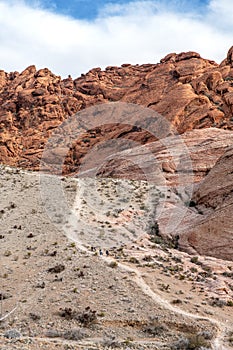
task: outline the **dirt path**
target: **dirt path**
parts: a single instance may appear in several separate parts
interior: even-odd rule
[[[162,313],[166,314],[167,309],[169,312],[168,318],[171,312],[171,318],[176,319],[176,315],[180,316],[180,318],[188,317],[191,325],[191,319],[195,325],[200,321],[205,325],[205,322],[208,322],[208,326],[211,325],[215,330],[215,337],[212,342],[212,348],[215,350],[230,350],[230,347],[224,346],[224,339],[227,333],[228,329],[227,325],[211,316],[199,316],[198,313],[186,311],[173,304],[167,300],[166,296],[161,296],[157,290],[156,286],[150,285],[150,281],[146,282],[146,278],[136,265],[131,266],[129,262],[122,262],[112,257],[103,256],[99,256],[99,259],[105,263],[99,265],[103,266],[108,265],[112,262],[116,263],[116,270],[126,272],[128,279],[134,287],[138,287],[137,291],[141,290],[144,295],[151,299],[145,298],[147,302],[152,301],[149,306],[160,306],[163,308]],[[73,231],[73,227],[72,224],[69,232],[67,228],[63,230],[67,233],[67,237],[74,241],[76,244],[76,248],[84,252],[91,257],[94,254],[85,242],[81,242],[82,236]],[[76,197],[76,201],[75,205],[76,209],[75,215],[75,220],[79,220],[80,210],[83,209],[82,202],[84,200],[86,195],[84,191],[80,191],[81,195]],[[65,341],[62,339],[58,340],[36,337],[33,340],[51,344],[56,341],[60,344]],[[93,346],[96,341],[101,342],[97,339],[86,339],[79,343],[85,344],[92,342]],[[139,340],[137,336],[135,336],[135,344],[139,344],[143,339]],[[151,343],[156,346],[158,346],[152,338]],[[140,250],[144,250],[145,254],[147,252],[145,248],[139,247]],[[41,230],[41,220],[37,225]],[[115,233],[115,238],[117,239],[118,230]],[[93,231],[87,234],[97,234]],[[76,341],[74,345],[78,346],[80,345]],[[88,215],[84,218],[88,220]],[[95,221],[93,224],[93,228],[95,227]],[[78,226],[78,230],[83,228]],[[127,237],[130,237],[130,231]],[[135,238],[132,233],[132,239]],[[35,186],[33,183],[32,190]],[[16,219],[18,214],[15,214]],[[141,202],[137,204],[140,206]],[[29,212],[31,212],[31,207]],[[12,222],[12,212],[11,217]],[[98,227],[98,222],[96,224]],[[98,219],[97,215],[96,219]],[[83,229],[85,229],[84,225]],[[81,237],[79,241],[79,237]]]
[[[165,308],[171,311],[190,318],[197,320],[208,321],[210,322],[218,328],[218,333],[213,343],[213,346],[215,350],[221,350],[228,349],[227,347],[223,346],[223,339],[226,333],[226,328],[224,324],[220,322],[215,319],[208,317],[204,317],[197,315],[195,315],[189,312],[184,311],[177,307],[172,305],[166,300],[162,298],[157,294],[153,291],[151,289],[146,283],[143,279],[143,278],[140,272],[136,269],[134,269],[124,264],[119,264],[121,268],[130,272],[134,272],[137,276],[133,279],[138,286],[140,287],[143,292],[144,293],[150,297],[157,303],[158,303]]]
[[[232,349],[224,344],[224,339],[228,329],[225,324],[213,318],[200,316],[183,310],[176,306],[170,304],[167,300],[163,298],[151,289],[149,285],[145,282],[139,270],[128,265],[120,262],[111,257],[100,256],[100,258],[108,264],[112,262],[117,263],[118,268],[122,270],[130,273],[131,279],[141,289],[143,293],[151,298],[155,303],[168,310],[174,313],[199,321],[206,321],[210,323],[217,328],[217,335],[213,341],[212,346],[214,350],[228,350]],[[69,238],[74,239],[76,243],[77,248],[89,254],[92,254],[81,242],[72,237],[72,232]],[[76,199],[76,212],[77,220],[79,220],[80,216],[80,209],[77,208],[81,208],[82,196],[78,196]]]

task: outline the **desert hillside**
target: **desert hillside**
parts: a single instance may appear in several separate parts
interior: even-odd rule
[[[179,250],[168,240],[163,239],[154,228],[154,214],[160,203],[164,198],[164,188],[152,185],[145,181],[139,181],[112,179],[87,179],[59,178],[59,183],[65,200],[60,202],[60,192],[52,190],[57,186],[57,176],[53,177],[32,172],[1,166],[1,249],[1,294],[0,343],[2,349],[109,349],[117,348],[126,349],[189,349],[188,345],[194,349],[230,349],[233,331],[232,326],[232,305],[233,295],[232,274],[233,262],[198,255],[192,256]],[[46,205],[45,200],[55,206]],[[43,187],[46,182],[47,190]]]
[[[232,207],[233,199],[232,192],[233,188],[232,169],[232,152],[233,148],[231,131],[208,128],[186,132],[182,136],[182,141],[176,136],[171,136],[155,142],[116,153],[104,162],[98,171],[99,175],[107,177],[143,180],[166,188],[165,199],[158,210],[157,219],[161,235],[165,237],[178,237],[179,248],[193,254],[207,255],[228,260],[233,260],[233,236]]]
[[[2,350],[73,349],[104,349],[219,350],[231,349],[233,342],[233,224],[232,220],[233,198],[233,46],[220,65],[193,52],[166,55],[159,63],[139,65],[124,64],[120,67],[95,68],[77,78],[61,79],[46,68],[38,71],[35,66],[28,67],[21,73],[0,71],[0,216],[1,220],[0,239],[0,346]]]

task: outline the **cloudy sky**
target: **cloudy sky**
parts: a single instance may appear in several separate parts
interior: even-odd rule
[[[39,68],[47,67],[55,73],[64,77],[71,74],[74,78],[94,67],[104,68],[109,65],[120,65],[124,63],[156,63],[169,52],[196,51],[203,57],[220,62],[225,58],[228,50],[233,44],[233,21],[232,0],[111,0],[0,0],[0,69],[7,71],[21,71],[29,65],[34,64]]]

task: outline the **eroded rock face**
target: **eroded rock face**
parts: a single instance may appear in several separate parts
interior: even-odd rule
[[[226,60],[219,65],[212,61],[201,58],[199,54],[194,52],[167,55],[159,64],[153,64],[135,65],[125,64],[120,67],[107,67],[104,72],[99,68],[92,69],[86,74],[74,80],[70,77],[63,80],[47,69],[41,69],[37,71],[35,66],[28,67],[21,73],[16,72],[8,73],[0,70],[0,161],[6,163],[32,169],[38,169],[41,155],[45,145],[53,130],[67,118],[84,109],[97,104],[117,101],[137,104],[150,108],[159,113],[169,120],[180,133],[194,129],[213,127],[232,129],[233,95],[232,47],[228,53]],[[109,132],[113,132],[115,138],[126,134],[117,126],[107,127],[103,126],[97,138],[90,137],[90,142],[75,144],[73,155],[69,156],[72,167],[67,167],[66,172],[71,172],[80,162],[80,157],[88,153],[92,146],[98,142],[109,138]],[[138,130],[132,130],[126,125],[128,137],[141,144],[150,143],[154,139]]]
[[[233,132],[214,128],[205,129],[188,131],[180,136],[171,136],[162,140],[114,154],[106,162],[99,171],[99,175],[120,178],[125,178],[139,180],[146,180],[167,189],[166,197],[155,211],[161,236],[179,237],[179,248],[191,254],[199,254],[233,261],[233,220],[232,216],[233,204]]]
[[[233,180],[232,176],[233,172],[233,148],[231,145],[220,158],[210,172],[198,186],[193,195],[193,200],[195,201],[197,210],[195,218],[184,225],[181,233],[180,248],[189,251],[192,249],[202,255],[207,255],[228,260],[233,260],[233,219],[232,215],[233,205]]]
[[[232,197],[227,200],[219,208],[208,215],[202,215],[187,224],[180,236],[179,246],[181,250],[184,250],[190,253],[210,256],[231,261],[233,260],[233,234],[232,230],[233,224],[232,214],[233,206],[233,201]]]
[[[102,176],[152,181],[157,173],[160,177],[160,181],[156,178],[158,183],[168,186],[186,186],[192,184],[199,183],[209,172],[213,167],[217,161],[224,153],[226,148],[233,145],[233,132],[228,130],[222,130],[214,128],[188,131],[181,135],[171,136],[159,141],[149,143],[149,144],[113,154],[99,170],[98,174]],[[209,190],[209,198],[212,199],[217,187],[212,187],[213,181],[206,177],[207,182],[206,186]],[[201,193],[203,198],[203,188],[205,181],[195,193],[195,198]],[[225,193],[225,186],[223,192]]]
[[[193,198],[199,207],[214,209],[216,209],[224,205],[225,201],[231,197],[233,192],[233,147],[229,147],[219,159],[216,164],[210,172],[205,178],[194,193]]]
[[[232,67],[233,61],[233,47],[231,47],[228,52],[227,57],[227,64],[231,65]]]

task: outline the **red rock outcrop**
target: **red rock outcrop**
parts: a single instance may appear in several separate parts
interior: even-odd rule
[[[219,159],[213,168],[209,173],[203,180],[198,187],[193,196],[193,200],[196,202],[198,207],[204,209],[217,209],[223,206],[228,199],[232,197],[233,189],[233,147],[228,147],[224,154]]]
[[[157,208],[157,219],[161,235],[166,237],[179,236],[179,248],[191,254],[198,254],[228,260],[233,260],[233,220],[232,216],[233,204],[233,132],[214,128],[188,131],[178,137],[172,136],[152,143],[113,154],[99,170],[99,175],[121,178],[150,181],[166,189],[166,197]]]
[[[198,183],[206,177],[207,182],[205,191],[203,191],[205,181],[196,192],[194,201],[198,195],[200,201],[207,196],[210,201],[213,197],[213,193],[216,193],[216,185],[211,178],[206,176],[216,163],[221,156],[225,153],[226,148],[233,145],[233,132],[228,130],[223,130],[215,128],[207,128],[209,129],[192,130],[178,136],[174,135],[161,140],[113,154],[109,157],[98,171],[98,175],[107,177],[124,178],[139,180],[155,181],[156,185],[164,185],[168,187],[179,186],[186,186]],[[205,194],[207,187],[210,193]],[[230,182],[230,179],[225,179],[222,183],[226,181]],[[223,184],[223,194],[226,188]],[[220,166],[222,170],[225,169]]]
[[[41,155],[45,145],[53,130],[67,118],[84,109],[97,104],[118,101],[137,104],[147,107],[159,113],[169,120],[180,133],[190,130],[199,128],[216,127],[226,129],[233,129],[233,84],[232,47],[228,53],[227,58],[219,65],[212,61],[201,58],[199,54],[192,52],[177,54],[169,54],[157,64],[131,65],[126,63],[120,67],[108,67],[103,71],[99,68],[92,69],[86,74],[74,80],[70,77],[63,79],[55,75],[47,69],[36,70],[35,66],[30,66],[21,73],[16,72],[6,73],[0,70],[0,161],[6,163],[32,169],[38,169]],[[76,171],[80,161],[80,155],[85,155],[96,142],[110,138],[110,130],[116,138],[126,134],[119,129],[119,125],[102,126],[101,132],[97,138],[91,137],[89,142],[78,144],[74,147],[75,155],[70,156],[71,168],[66,168],[66,172]],[[123,126],[129,137],[142,144],[155,140],[140,130],[134,130],[128,126]]]
[[[233,219],[232,215],[233,205],[233,182],[232,178],[233,170],[233,147],[229,147],[222,157],[221,156],[214,167],[199,185],[193,195],[193,199],[196,203],[196,208],[198,209],[198,213],[193,220],[189,220],[189,223],[183,226],[181,233],[180,246],[183,249],[190,251],[190,246],[195,251],[203,255],[207,255],[228,260],[233,260]]]

